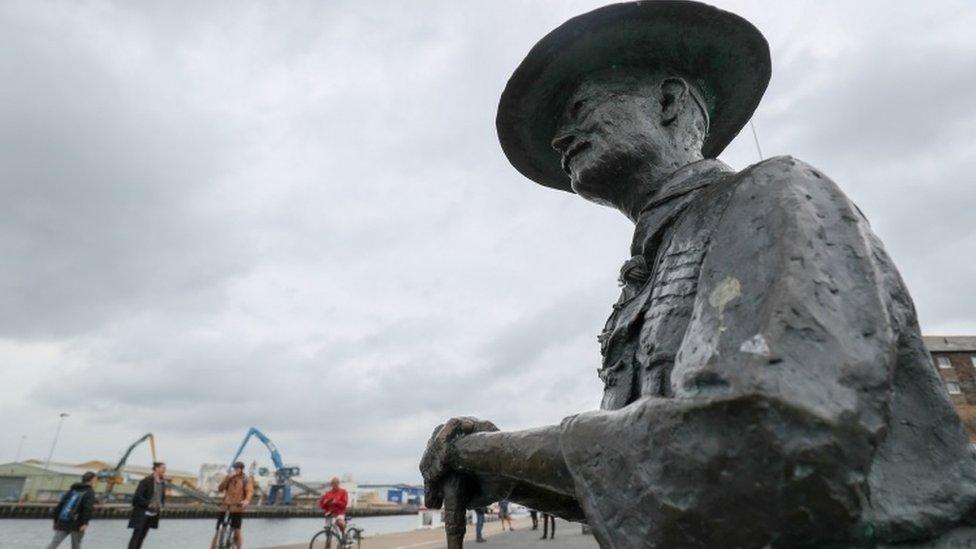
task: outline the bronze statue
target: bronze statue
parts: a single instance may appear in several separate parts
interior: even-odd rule
[[[650,1],[611,5],[571,19],[542,39],[515,71],[501,98],[496,124],[503,150],[516,169],[534,181],[618,209],[636,224],[631,252],[619,275],[623,290],[601,335],[603,408],[567,418],[559,425],[508,433],[475,418],[455,418],[436,428],[421,463],[429,507],[441,507],[445,482],[463,482],[466,505],[474,506],[505,498],[570,519],[588,521],[601,547],[808,547],[965,546],[976,534],[976,459],[922,342],[912,301],[892,261],[858,209],[826,175],[793,157],[770,158],[737,173],[715,158],[749,119],[766,88],[770,72],[768,45],[758,30],[738,16],[692,1]]]

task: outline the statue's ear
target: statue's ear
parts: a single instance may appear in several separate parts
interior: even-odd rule
[[[661,118],[663,126],[667,126],[674,122],[678,115],[684,103],[685,98],[689,93],[689,85],[684,79],[677,77],[664,78],[660,85],[660,92]]]

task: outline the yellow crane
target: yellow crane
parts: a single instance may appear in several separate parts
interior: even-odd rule
[[[147,433],[130,445],[114,469],[104,469],[98,472],[97,476],[99,480],[105,483],[106,487],[104,494],[106,496],[110,495],[116,485],[125,483],[125,479],[122,474],[122,470],[133,450],[140,444],[147,440],[149,441],[153,462],[157,461],[154,435],[151,433]]]

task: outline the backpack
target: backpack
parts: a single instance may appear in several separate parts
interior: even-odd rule
[[[76,490],[69,491],[65,502],[57,516],[58,523],[72,523],[79,517],[81,506],[81,502],[87,490]]]

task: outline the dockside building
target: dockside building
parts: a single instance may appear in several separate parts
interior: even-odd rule
[[[925,336],[924,340],[932,357],[933,366],[939,373],[952,402],[967,428],[971,442],[976,446],[976,336]]]

